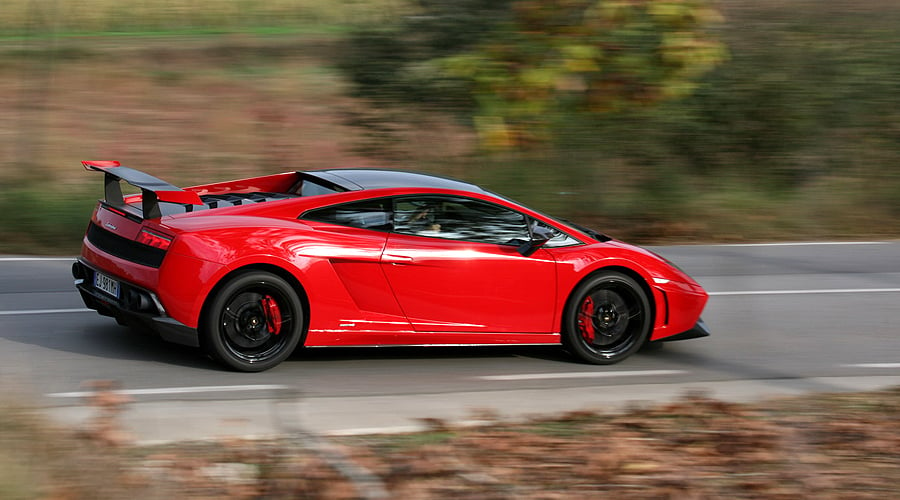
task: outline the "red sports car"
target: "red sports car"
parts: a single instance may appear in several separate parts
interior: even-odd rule
[[[104,173],[105,195],[93,213],[73,275],[86,306],[127,325],[148,327],[169,341],[199,347],[229,367],[243,371],[263,371],[280,363],[299,346],[330,346],[559,344],[586,362],[610,365],[627,357],[647,342],[693,338],[709,335],[700,315],[708,295],[693,279],[657,255],[571,223],[560,221],[467,182],[419,173],[372,169],[338,169],[284,173],[181,189],[152,176],[111,161],[83,161],[84,168]],[[132,195],[123,195],[122,182],[137,188]]]

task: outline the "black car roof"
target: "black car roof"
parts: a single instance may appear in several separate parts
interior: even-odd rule
[[[440,188],[482,193],[489,193],[479,186],[459,180],[423,173],[407,171],[376,169],[331,169],[327,170],[308,171],[304,173],[340,186],[349,190],[360,190],[384,188],[412,187],[425,188]]]

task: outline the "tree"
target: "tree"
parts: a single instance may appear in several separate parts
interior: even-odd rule
[[[491,37],[466,52],[445,58],[444,65],[449,73],[468,81],[477,105],[476,125],[484,142],[491,147],[521,146],[550,139],[554,123],[573,114],[602,114],[630,108],[648,106],[669,99],[687,96],[694,90],[697,78],[717,65],[725,56],[724,46],[710,35],[707,27],[721,18],[706,0],[531,0],[514,3],[512,20],[502,25]]]
[[[594,115],[653,105],[665,100],[687,96],[694,90],[698,78],[725,59],[725,49],[710,30],[722,18],[709,0],[539,0],[503,1],[467,0],[459,4],[452,2],[422,2],[423,14],[407,21],[401,29],[381,34],[388,37],[394,47],[379,55],[372,39],[360,39],[368,45],[359,55],[368,63],[368,69],[377,69],[378,78],[365,78],[362,70],[352,75],[361,89],[391,91],[416,101],[442,103],[470,113],[484,145],[491,148],[519,148],[552,140],[555,125],[576,114]]]

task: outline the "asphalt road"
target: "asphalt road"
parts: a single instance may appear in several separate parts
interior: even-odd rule
[[[795,393],[868,389],[900,384],[900,241],[882,242],[662,247],[654,248],[696,278],[712,294],[704,316],[713,334],[708,338],[667,344],[663,349],[640,353],[617,365],[602,367],[580,364],[556,348],[513,347],[491,348],[368,348],[303,350],[275,369],[259,374],[228,373],[193,350],[132,332],[84,308],[71,282],[71,258],[0,257],[0,384],[10,397],[33,401],[54,418],[80,426],[94,411],[82,405],[87,380],[115,380],[133,397],[123,419],[138,440],[156,440],[266,434],[302,429],[334,434],[415,428],[425,417],[471,422],[490,412],[507,418],[582,408],[606,409],[676,397],[688,390],[703,390],[717,397],[740,400]]]

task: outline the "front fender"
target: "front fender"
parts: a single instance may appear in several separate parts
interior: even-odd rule
[[[560,287],[559,310],[564,310],[573,290],[587,277],[599,271],[612,270],[628,274],[643,284],[654,312],[652,338],[654,340],[679,333],[695,323],[706,300],[706,293],[688,276],[659,256],[642,248],[613,241],[596,244],[593,248],[577,247],[552,249],[560,266]]]

